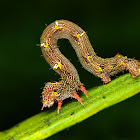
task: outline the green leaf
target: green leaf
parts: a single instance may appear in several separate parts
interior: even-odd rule
[[[0,132],[0,139],[12,139],[17,140],[25,139],[23,140],[34,139],[44,139],[64,129],[82,121],[89,117],[106,108],[124,100],[140,92],[140,76],[135,78],[132,78],[130,74],[129,74],[124,75],[119,77],[107,84],[102,85],[98,87],[95,87],[89,90],[88,89],[88,94],[89,98],[87,99],[84,95],[81,97],[84,104],[84,106],[82,106],[79,102],[75,100],[69,103],[64,102],[59,114],[58,115],[56,109],[54,109],[54,107],[36,115],[18,124],[12,128],[3,132]]]

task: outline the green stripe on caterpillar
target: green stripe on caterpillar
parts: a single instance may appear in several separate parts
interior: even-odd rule
[[[133,77],[140,75],[140,70],[138,67],[140,63],[138,60],[128,58],[119,54],[118,53],[115,57],[103,59],[103,58],[97,56],[86,34],[86,32],[77,25],[69,21],[65,20],[58,20],[46,27],[46,28],[43,32],[40,39],[41,44],[40,45],[43,54],[45,59],[52,68],[60,75],[62,80],[58,82],[50,83],[51,82],[46,83],[44,88],[42,92],[42,99],[43,105],[42,109],[45,107],[50,107],[55,103],[53,102],[58,101],[58,107],[57,111],[59,112],[63,100],[70,97],[76,98],[81,104],[83,104],[79,96],[76,92],[78,90],[82,90],[87,97],[87,93],[86,90],[84,86],[81,82],[78,73],[76,69],[70,61],[62,54],[58,48],[57,43],[58,39],[60,39],[64,38],[69,40],[77,55],[80,61],[80,62],[85,69],[97,77],[101,78],[101,80],[105,83],[107,83],[111,81],[110,77],[122,71],[127,70],[130,72]]]

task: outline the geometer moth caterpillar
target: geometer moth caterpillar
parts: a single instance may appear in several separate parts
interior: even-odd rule
[[[46,83],[44,89],[43,87],[42,96],[42,104],[43,102],[42,111],[44,107],[51,107],[54,103],[56,100],[58,103],[58,110],[57,108],[58,114],[61,107],[63,100],[70,97],[77,99],[81,104],[83,104],[80,97],[79,96],[75,91],[79,90],[83,91],[86,96],[88,97],[87,92],[84,86],[81,82],[78,73],[76,69],[73,65],[60,51],[57,45],[58,38],[59,39],[60,39],[64,38],[69,40],[76,53],[78,58],[79,58],[80,62],[85,69],[90,72],[94,75],[101,78],[101,80],[105,83],[107,83],[111,81],[110,77],[124,70],[128,70],[134,78],[135,77],[139,75],[140,75],[140,69],[137,68],[140,64],[138,60],[128,58],[119,54],[118,53],[115,57],[103,59],[103,58],[97,56],[86,34],[86,32],[77,25],[69,21],[65,20],[58,20],[46,27],[41,36],[40,41],[41,42],[40,46],[45,59],[52,68],[61,76],[61,80],[59,82],[55,82],[51,83],[51,82]]]

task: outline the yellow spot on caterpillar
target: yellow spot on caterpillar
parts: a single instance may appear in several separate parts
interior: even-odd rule
[[[83,30],[83,34],[86,34],[85,30],[84,32]]]
[[[113,69],[113,66],[111,64],[110,68]]]
[[[119,55],[118,53],[118,57],[122,57]]]
[[[64,79],[62,76],[60,79]]]
[[[90,56],[89,56],[86,57],[88,61],[90,58]]]
[[[52,83],[52,87],[54,84],[56,83]]]
[[[62,65],[59,61],[58,66],[61,70],[61,65]]]
[[[61,65],[62,65],[59,61],[59,63],[54,65],[53,69],[55,69],[60,68],[61,70]]]
[[[123,63],[125,62],[121,61],[121,65],[125,64]]]
[[[60,95],[56,92],[54,92],[54,95],[56,96]]]
[[[85,34],[87,33],[84,31],[80,34],[76,34],[76,38],[79,38]]]
[[[49,47],[49,45],[47,44],[45,44],[44,47],[45,48]]]
[[[80,34],[78,34],[77,33],[76,38],[80,38]]]
[[[70,80],[70,78],[67,78],[67,80]]]
[[[59,29],[58,25],[55,25],[54,29],[55,27],[55,30],[57,30]]]
[[[99,67],[99,71],[102,71],[102,69],[103,68]]]

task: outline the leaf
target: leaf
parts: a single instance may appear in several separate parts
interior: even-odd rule
[[[88,94],[89,98],[87,99],[83,94],[82,99],[84,106],[82,106],[79,102],[75,100],[69,103],[64,103],[61,109],[59,114],[58,115],[56,109],[52,108],[45,111],[34,116],[18,124],[12,128],[3,132],[0,132],[0,139],[12,139],[17,140],[25,139],[23,140],[34,139],[44,139],[64,129],[82,121],[102,110],[106,108],[124,100],[140,92],[140,76],[135,78],[132,78],[130,74],[126,74],[124,75],[119,77],[107,84],[92,88],[92,89],[88,90]]]

